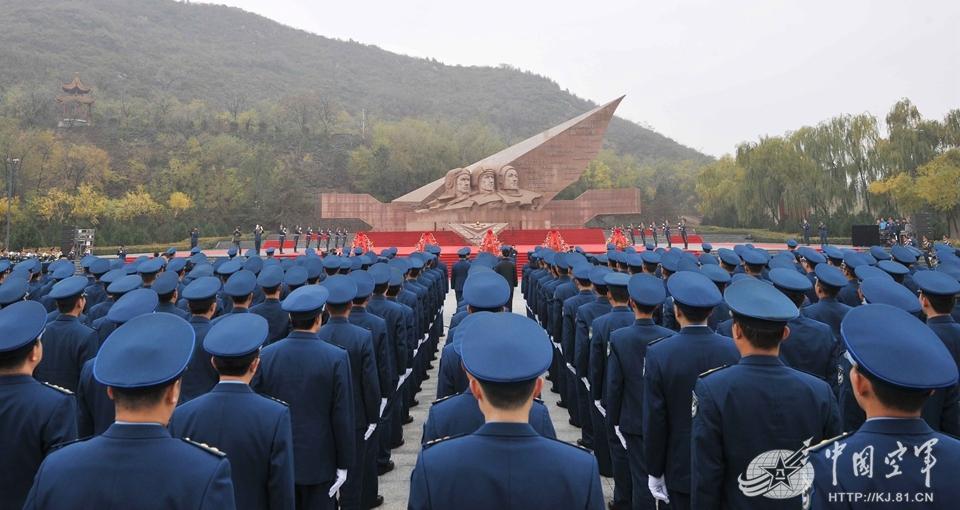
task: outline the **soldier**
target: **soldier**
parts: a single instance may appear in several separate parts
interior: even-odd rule
[[[252,272],[244,269],[232,273],[223,285],[222,292],[223,296],[230,301],[229,311],[225,313],[213,321],[214,324],[223,317],[229,314],[236,314],[249,313],[253,299],[253,295],[256,288],[256,277]]]
[[[627,227],[627,231],[631,241],[631,245],[635,245],[636,244],[635,239],[634,229],[634,225],[632,223]]]
[[[819,240],[820,242],[821,248],[828,244],[828,229],[825,223],[821,221],[818,225]]]
[[[688,250],[688,244],[687,229],[686,224],[684,219],[681,220],[678,225],[678,229],[680,233],[684,246],[684,250]]]
[[[651,222],[650,227],[652,234],[654,246],[657,247],[658,245],[658,233],[657,235],[658,227],[655,221]]]
[[[618,439],[612,424],[607,418],[606,385],[608,356],[610,352],[610,338],[612,333],[633,323],[635,318],[628,305],[630,299],[628,290],[629,276],[623,273],[608,273],[603,277],[611,307],[609,312],[593,320],[590,328],[588,378],[590,382],[590,397],[594,404],[591,409],[594,428],[594,453],[598,459],[598,464],[605,462],[610,464],[614,475],[615,487],[612,502],[612,508],[625,508],[631,505],[633,491],[626,449]],[[602,456],[609,457],[601,461]],[[604,434],[597,434],[600,429]]]
[[[294,245],[293,250],[295,254],[298,250],[298,246],[300,238],[303,233],[302,227],[298,224],[295,228],[294,233]]]
[[[685,510],[690,508],[690,474],[691,422],[689,418],[693,391],[698,375],[713,368],[734,363],[739,359],[739,354],[730,339],[714,333],[706,324],[714,307],[723,300],[714,283],[701,274],[682,270],[667,280],[667,289],[675,302],[676,318],[681,328],[678,333],[649,347],[645,360],[644,378],[643,425],[644,454],[648,473],[648,487],[654,498],[670,503],[672,509]],[[697,356],[688,356],[688,352],[698,352]]]
[[[920,301],[927,324],[943,342],[959,367],[960,365],[960,326],[951,315],[955,308],[956,296],[960,294],[960,283],[948,274],[938,271],[919,271],[914,276],[915,281],[920,289]]]
[[[811,225],[805,217],[802,223],[802,227],[803,241],[806,246],[809,246],[810,244]]]
[[[829,325],[835,337],[839,342],[840,336],[840,325],[845,315],[850,311],[851,307],[837,301],[836,297],[842,287],[848,283],[840,269],[825,263],[816,264],[814,272],[816,278],[815,289],[819,300],[815,303],[801,308],[801,314],[806,317]]]
[[[305,251],[310,249],[314,234],[314,229],[311,227],[309,225],[306,231],[305,244]],[[318,247],[319,249],[319,244]]]
[[[125,262],[126,258],[126,250],[123,244],[121,244],[118,249],[117,252],[117,258],[120,260]]]
[[[263,269],[258,276],[256,282],[264,294],[265,298],[263,302],[251,308],[250,312],[262,316],[267,320],[269,327],[265,345],[271,344],[287,336],[290,326],[289,314],[283,310],[280,299],[282,283],[285,276],[281,266],[271,266]]]
[[[189,361],[189,367],[183,378],[181,400],[185,402],[207,392],[215,386],[219,377],[202,348],[203,339],[211,327],[211,319],[215,315],[218,305],[216,297],[221,288],[220,280],[211,276],[204,276],[194,280],[184,289],[183,296],[187,301],[191,315],[189,322],[194,331],[196,339],[194,354]]]
[[[577,389],[577,398],[581,428],[581,437],[578,441],[579,445],[592,450],[600,438],[606,437],[602,431],[596,431],[593,426],[592,413],[592,400],[590,396],[589,380],[590,328],[594,319],[609,312],[611,308],[608,298],[605,276],[611,272],[608,268],[596,267],[590,271],[590,278],[596,299],[578,306],[576,313],[574,339],[574,369],[578,380]],[[600,466],[601,474],[608,476],[612,474],[612,467],[608,466]]]
[[[190,248],[192,249],[198,247],[199,242],[200,232],[199,228],[195,226],[191,229],[190,234]]]
[[[262,226],[257,223],[254,228],[254,253],[259,257],[262,243],[262,237],[264,230]],[[239,244],[237,247],[239,252]]]
[[[603,499],[596,462],[586,453],[570,445],[540,436],[528,423],[533,399],[541,390],[543,382],[540,377],[550,365],[552,357],[550,343],[543,330],[533,321],[516,314],[493,314],[477,320],[463,333],[463,364],[470,377],[470,388],[488,422],[472,434],[455,439],[441,440],[425,445],[419,456],[412,475],[408,508],[415,510],[434,508],[459,508],[464,510],[498,508],[582,508],[598,510],[603,509]],[[502,362],[504,358],[512,360],[508,365]],[[490,331],[502,332],[491,336]],[[528,483],[535,478],[538,484]]]
[[[808,450],[813,479],[809,492],[809,507],[815,509],[891,507],[947,509],[955,507],[960,490],[953,481],[960,470],[960,442],[946,434],[933,431],[919,416],[933,390],[954,386],[959,382],[957,368],[943,344],[930,329],[906,312],[888,305],[868,304],[850,311],[842,322],[843,341],[852,366],[850,380],[857,402],[865,411],[868,419],[856,432],[826,441]],[[886,506],[865,501],[890,501]],[[903,349],[904,338],[910,339],[908,350]]]
[[[350,361],[345,350],[318,339],[317,335],[321,322],[321,313],[329,293],[325,287],[305,286],[294,291],[283,301],[283,309],[290,314],[292,331],[286,338],[264,348],[261,352],[260,370],[252,381],[252,387],[257,391],[289,402],[293,432],[295,492],[297,509],[332,509],[338,505],[334,497],[345,482],[360,453],[356,447],[354,424],[352,420],[353,390],[350,374]]]
[[[665,239],[666,239],[667,247],[669,250],[672,246],[672,243],[670,226],[668,221],[664,220],[662,224],[662,228]]]
[[[674,334],[671,330],[656,325],[653,321],[653,312],[666,299],[663,281],[649,274],[633,275],[628,282],[630,304],[635,320],[633,325],[616,330],[610,334],[608,363],[604,391],[608,423],[612,430],[610,441],[618,441],[626,453],[632,490],[632,509],[651,510],[655,508],[655,503],[649,491],[643,490],[648,478],[643,457],[642,404],[644,358],[649,345]]]
[[[240,242],[242,234],[240,226],[236,226],[233,232],[232,237],[232,245],[238,252],[240,249]]]
[[[766,283],[751,278],[732,283],[723,295],[734,316],[733,336],[735,345],[741,356],[738,364],[714,369],[700,375],[695,387],[692,404],[691,508],[797,508],[805,481],[803,450],[811,444],[840,432],[840,420],[836,400],[829,384],[818,378],[785,366],[778,356],[780,345],[791,333],[787,323],[797,317],[799,312],[793,302]],[[794,272],[799,279],[806,282],[805,278]],[[771,450],[778,455],[771,460]]]
[[[283,253],[284,246],[288,230],[281,222],[279,229],[278,228],[279,250],[280,254],[284,254]]]
[[[85,304],[84,290],[88,280],[81,276],[73,276],[62,280],[53,286],[49,296],[55,300],[59,316],[48,324],[43,336],[45,350],[43,358],[39,363],[34,374],[38,380],[65,388],[74,393],[77,389],[80,373],[84,363],[95,356],[99,346],[96,334],[92,329],[81,323],[79,319]]]
[[[647,245],[646,236],[646,226],[642,221],[638,223],[638,228],[641,239],[641,243],[645,246]]]
[[[155,313],[141,316],[129,321],[115,331],[99,351],[94,367],[95,377],[107,390],[116,405],[116,422],[101,435],[69,445],[50,454],[40,467],[24,506],[28,510],[62,508],[64,504],[88,506],[92,508],[122,508],[134,501],[139,509],[207,509],[234,508],[235,504],[230,465],[224,453],[205,445],[173,438],[165,427],[178,401],[181,377],[193,352],[194,332],[186,321],[170,314]],[[152,495],[148,498],[142,497],[147,491]]]
[[[328,321],[317,333],[319,339],[346,350],[350,361],[351,387],[353,394],[353,424],[355,436],[354,448],[356,452],[355,461],[350,470],[355,474],[348,479],[341,492],[341,507],[349,509],[362,508],[362,502],[364,474],[369,464],[375,464],[376,458],[369,458],[365,444],[372,436],[378,426],[381,394],[374,344],[370,332],[349,322],[349,314],[353,300],[357,294],[357,287],[350,277],[345,275],[335,275],[326,279],[322,285],[328,290],[326,309],[329,315]],[[377,496],[379,502],[383,496]]]
[[[451,272],[452,286],[455,291],[456,300],[458,304],[462,301],[463,285],[467,277],[467,273],[471,265],[469,258],[471,251],[471,247],[463,247],[457,251],[459,259],[453,266]]]
[[[260,349],[270,331],[267,321],[260,316],[249,314],[226,316],[210,329],[203,342],[203,347],[220,376],[220,381],[211,391],[177,408],[170,420],[169,427],[172,435],[214,445],[229,454],[232,464],[232,477],[238,510],[277,509],[294,509],[294,473],[293,442],[289,408],[286,403],[254,393],[249,385],[260,364]]]
[[[39,382],[31,375],[41,362],[44,354],[40,338],[46,324],[46,312],[41,304],[31,301],[19,301],[4,307],[0,314],[0,405],[0,456],[4,460],[0,465],[0,477],[3,481],[3,495],[0,507],[7,509],[21,508],[42,460],[56,445],[73,440],[77,437],[75,407],[72,393],[64,388]]]

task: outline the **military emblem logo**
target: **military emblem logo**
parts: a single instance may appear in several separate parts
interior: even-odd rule
[[[763,452],[750,461],[744,473],[739,476],[738,483],[740,489],[747,497],[756,497],[760,496],[772,499],[789,499],[803,494],[811,485],[814,478],[814,469],[807,461],[805,451],[813,439],[809,437],[797,451],[779,449]]]

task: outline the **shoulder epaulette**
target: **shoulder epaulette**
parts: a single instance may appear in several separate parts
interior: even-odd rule
[[[797,371],[810,376],[814,377],[819,380],[826,382],[828,380],[824,377],[815,373],[811,372],[799,368],[793,367],[789,367]]]
[[[569,442],[556,438],[541,436],[550,440],[585,452],[592,455],[592,451],[578,444]]]
[[[457,393],[449,395],[448,395],[435,400],[430,404],[433,405],[447,400],[453,397],[460,395],[462,393]]]
[[[50,452],[52,452],[73,444],[86,441],[95,436],[90,436],[84,438],[67,441],[53,445],[50,449]]]
[[[52,384],[48,382],[42,382],[42,384],[48,387],[67,395],[72,395],[75,393],[70,390],[54,384]]]
[[[425,449],[445,441],[465,436],[466,434],[458,434],[446,436],[432,440],[427,442],[423,445],[423,449]]]
[[[278,403],[283,405],[284,406],[289,407],[288,403],[280,399],[271,396],[266,394],[258,394],[261,396]]]
[[[534,398],[533,401],[542,404],[544,403],[542,399],[540,398]]]
[[[711,374],[729,367],[735,365],[721,365],[721,366],[708,370],[700,374],[699,377],[702,378],[707,376]]]
[[[841,434],[837,436],[821,441],[821,442],[806,449],[806,453],[816,451],[823,447],[847,437],[854,433],[849,431]]]
[[[647,343],[647,347],[649,347],[666,339],[674,335],[666,335],[652,340]]]
[[[183,441],[189,444],[205,451],[218,457],[226,457],[226,453],[221,451],[216,448],[206,444],[194,441],[188,438],[182,438]]]

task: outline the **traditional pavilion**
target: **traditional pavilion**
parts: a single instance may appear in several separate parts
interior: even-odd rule
[[[92,108],[95,101],[90,94],[92,89],[83,83],[80,78],[76,73],[72,81],[61,86],[63,93],[55,99],[61,108],[61,126],[84,125],[89,123],[92,118]]]

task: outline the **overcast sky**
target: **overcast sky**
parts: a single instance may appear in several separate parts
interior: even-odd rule
[[[212,2],[240,7],[292,26],[329,37],[351,39],[407,55],[435,58],[447,64],[494,65],[504,63],[550,77],[569,91],[599,103],[627,94],[617,113],[713,156],[732,152],[737,143],[767,134],[776,135],[844,113],[871,112],[882,119],[895,101],[908,96],[925,116],[938,118],[960,105],[960,0],[891,1],[887,0],[691,0],[654,2],[635,0],[509,0],[392,0],[335,2],[319,0],[219,0]]]

